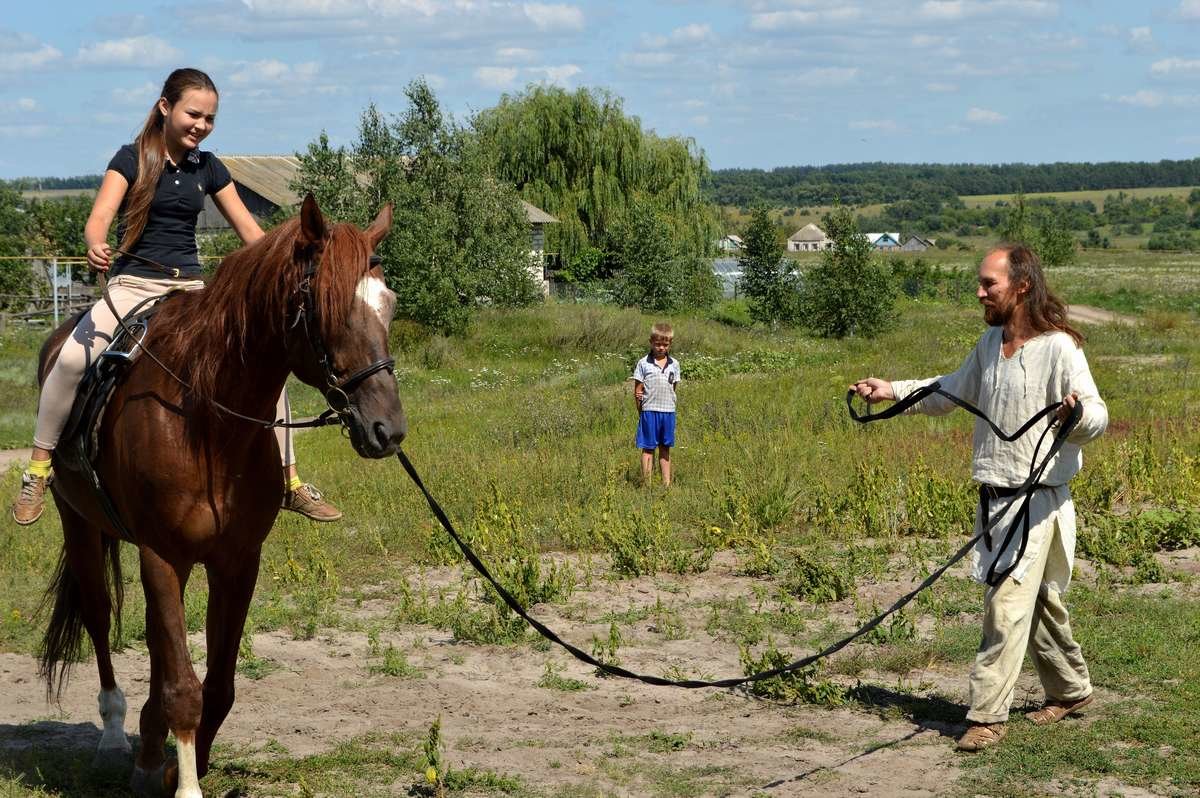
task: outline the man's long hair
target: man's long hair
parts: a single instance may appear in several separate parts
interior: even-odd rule
[[[1069,323],[1066,304],[1048,288],[1040,258],[1032,249],[1025,244],[1016,243],[997,246],[994,250],[1006,253],[1010,285],[1014,287],[1026,282],[1027,290],[1023,299],[1029,324],[1038,333],[1054,330],[1068,334],[1079,348],[1083,346],[1084,336]]]

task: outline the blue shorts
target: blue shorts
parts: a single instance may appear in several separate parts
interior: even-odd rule
[[[642,410],[640,414],[636,437],[636,445],[642,449],[653,449],[659,446],[673,446],[675,434],[675,413],[671,412]]]

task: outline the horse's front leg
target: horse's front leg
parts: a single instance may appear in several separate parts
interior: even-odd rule
[[[235,673],[240,643],[250,602],[255,588],[260,563],[261,547],[252,551],[239,553],[234,562],[210,563],[207,568],[209,595],[206,624],[207,646],[207,671],[203,688],[203,711],[197,737],[198,772],[201,777],[207,773],[211,746],[218,730],[233,704],[235,695]]]
[[[202,710],[201,686],[192,667],[186,639],[186,628],[182,595],[192,564],[172,565],[147,546],[141,546],[141,575],[146,597],[146,636],[151,658],[151,691],[141,716],[142,744],[132,782],[135,791],[153,795],[167,794],[174,788],[175,798],[202,798],[196,764],[196,733]],[[164,744],[168,729],[175,735],[177,747],[177,768],[165,763]]]

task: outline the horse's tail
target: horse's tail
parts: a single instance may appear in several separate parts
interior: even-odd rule
[[[64,545],[59,558],[54,577],[43,598],[42,609],[53,600],[51,615],[38,654],[40,662],[39,675],[46,680],[48,698],[59,700],[63,688],[69,679],[71,666],[82,659],[83,617],[84,598],[78,579],[69,566]],[[123,602],[123,583],[118,540],[104,535],[102,539],[103,557],[108,564],[105,585],[115,621],[116,639],[120,640]]]

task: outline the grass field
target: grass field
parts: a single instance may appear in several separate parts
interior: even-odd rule
[[[306,433],[297,440],[302,472],[346,510],[345,522],[319,526],[285,515],[268,540],[240,668],[239,695],[204,786],[206,794],[297,795],[436,795],[424,779],[435,718],[446,795],[463,796],[910,794],[987,795],[1195,794],[1200,787],[1200,452],[1200,314],[1200,258],[1089,252],[1051,279],[1069,299],[1138,315],[1139,325],[1088,327],[1087,355],[1113,421],[1073,485],[1081,521],[1078,577],[1068,596],[1076,629],[1102,699],[1088,717],[1045,730],[1016,722],[1002,747],[971,759],[952,754],[950,738],[962,728],[965,676],[978,638],[980,592],[958,569],[891,624],[803,678],[768,685],[763,694],[667,691],[601,679],[538,642],[473,581],[394,462],[365,462],[331,429]],[[927,376],[956,368],[982,329],[970,284],[960,291],[901,303],[897,326],[877,340],[824,341],[793,332],[734,327],[701,317],[673,318],[683,368],[674,487],[640,486],[627,377],[653,318],[604,306],[557,304],[520,312],[486,312],[465,338],[446,339],[396,327],[397,380],[412,428],[405,448],[447,509],[514,589],[582,646],[637,669],[676,676],[725,676],[814,649],[886,604],[958,545],[972,515],[967,417],[907,418],[858,429],[841,403],[847,381],[860,376]],[[123,787],[88,771],[86,746],[38,739],[89,740],[95,713],[93,667],[84,664],[64,710],[15,704],[0,722],[0,795],[122,795]],[[33,528],[0,521],[0,690],[39,691],[7,674],[24,674],[41,629],[35,613],[59,550],[53,509]],[[0,343],[0,440],[22,445],[32,428],[34,334],[10,330]],[[132,691],[145,668],[141,593],[133,575],[127,593],[122,679]],[[188,628],[201,630],[207,593],[199,573],[187,593]],[[316,393],[301,386],[293,395],[300,414],[319,410]],[[945,268],[973,269],[972,255],[937,255]],[[1037,704],[1037,684],[1026,676],[1016,705]],[[0,477],[0,495],[16,492],[16,469]],[[132,548],[125,547],[126,575],[138,573]]]
[[[1186,186],[1182,187],[1158,187],[1123,189],[1088,190],[1057,192],[1038,192],[1025,194],[1026,199],[1054,198],[1064,202],[1077,202],[1092,201],[1099,212],[1103,210],[1105,198],[1123,193],[1128,197],[1141,198],[1160,196],[1173,196],[1185,199],[1195,187]],[[995,194],[991,195],[966,195],[959,197],[966,206],[971,208],[990,207],[1001,201],[1009,203],[1015,198],[1017,194]]]

